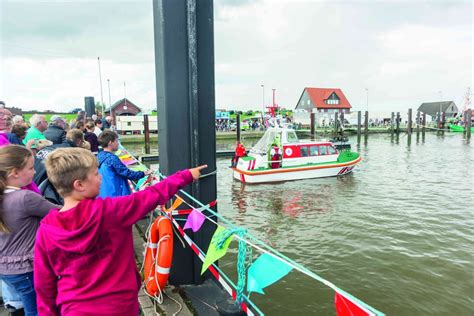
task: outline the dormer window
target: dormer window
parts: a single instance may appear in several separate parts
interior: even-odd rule
[[[338,96],[333,92],[324,102],[327,104],[332,105],[338,105],[340,102],[340,100]]]

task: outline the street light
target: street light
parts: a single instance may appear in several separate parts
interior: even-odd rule
[[[265,92],[264,87],[265,87],[264,84],[261,84],[262,90],[262,109],[263,107],[262,118],[265,111],[265,107],[264,94],[264,90]]]
[[[369,89],[367,88],[365,88],[366,92],[366,103],[367,113],[369,109]]]

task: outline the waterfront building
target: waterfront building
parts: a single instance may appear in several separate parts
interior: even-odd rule
[[[351,105],[340,88],[317,88],[305,87],[296,106],[295,111],[301,111],[332,114],[337,112],[340,113],[350,113]]]

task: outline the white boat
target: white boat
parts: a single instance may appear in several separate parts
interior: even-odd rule
[[[336,148],[330,141],[321,141],[299,140],[294,130],[286,127],[280,127],[278,128],[269,128],[256,145],[252,148],[247,156],[240,158],[235,168],[233,168],[233,177],[238,180],[244,183],[263,183],[305,179],[336,176],[344,175],[351,172],[356,165],[362,160],[358,153],[345,150],[339,152]]]

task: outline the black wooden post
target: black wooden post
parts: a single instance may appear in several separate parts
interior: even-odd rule
[[[426,127],[426,113],[423,113],[422,118],[422,132],[423,136],[425,135]]]
[[[367,137],[368,133],[369,117],[369,112],[367,111],[365,111],[365,134]]]
[[[312,112],[310,114],[310,127],[311,139],[315,140],[315,114],[316,113]]]
[[[241,115],[238,113],[236,116],[236,133],[237,141],[240,142],[241,140]]]
[[[357,132],[358,137],[360,137],[361,133],[361,115],[362,115],[361,111],[358,111],[358,117]]]
[[[396,133],[399,134],[400,130],[400,112],[397,112],[396,117]]]
[[[190,195],[206,204],[216,200],[216,175],[212,172],[216,171],[215,122],[214,49],[213,0],[177,0],[173,1],[153,0],[155,56],[155,65],[159,135],[160,171],[167,176],[179,170],[205,164],[209,167],[202,172],[209,175],[184,188]],[[170,284],[199,284],[209,277],[210,273],[200,274],[202,263],[189,247],[183,248],[180,242],[175,242],[173,260],[170,280]],[[206,220],[201,229],[197,233],[187,232],[200,249],[207,250],[216,226]],[[185,221],[178,221],[183,226]]]
[[[408,135],[411,135],[412,133],[412,109],[410,109],[412,108],[408,109],[408,120],[407,131]]]
[[[395,123],[395,113],[393,112],[391,112],[391,128],[390,126],[391,131],[391,135],[393,135],[394,131]]]
[[[417,111],[416,122],[416,130],[417,136],[419,135],[421,122],[420,119],[421,119],[420,116],[420,111]]]
[[[341,112],[340,115],[341,127],[340,125],[341,129],[340,128],[341,132],[340,134],[342,138],[344,134],[344,112]]]
[[[334,134],[337,134],[338,130],[338,112],[335,112],[334,115]]]
[[[149,125],[149,118],[147,114],[146,114],[143,116],[144,120],[144,129],[145,147],[145,152],[146,154],[150,154],[150,144]]]

